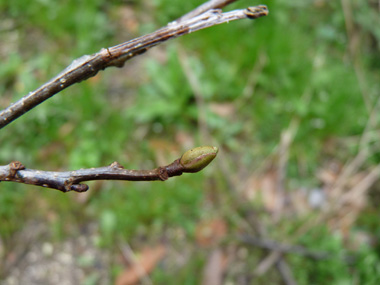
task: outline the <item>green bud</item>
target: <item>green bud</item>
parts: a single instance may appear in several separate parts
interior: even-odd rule
[[[206,146],[201,146],[203,147],[198,147],[190,150],[184,153],[180,159],[180,164],[185,168],[184,172],[191,172],[191,173],[200,171],[201,170],[207,166],[216,156],[218,151],[218,147]]]

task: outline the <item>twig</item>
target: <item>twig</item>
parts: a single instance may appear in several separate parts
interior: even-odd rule
[[[198,124],[200,132],[202,139],[201,143],[205,143],[205,140],[210,142],[210,137],[207,125],[206,118],[206,108],[203,94],[200,81],[196,74],[192,69],[189,63],[189,59],[184,50],[180,49],[179,52],[179,61],[185,76],[193,93],[198,110]]]
[[[255,269],[253,273],[256,276],[261,276],[263,275],[274,265],[282,258],[282,253],[279,251],[271,251],[259,264]]]
[[[266,65],[268,61],[268,57],[266,51],[261,50],[256,61],[248,78],[246,86],[244,87],[239,105],[244,105],[248,104],[248,101],[252,96],[255,92],[258,81],[259,76],[258,76]]]
[[[46,187],[59,190],[63,192],[75,191],[78,192],[84,192],[88,190],[89,186],[85,184],[80,184],[80,182],[98,180],[117,180],[140,181],[150,181],[159,180],[164,181],[171,177],[180,175],[183,173],[190,173],[197,172],[205,167],[216,157],[218,150],[216,147],[212,147],[204,146],[187,151],[183,156],[170,164],[165,166],[156,168],[152,170],[130,170],[126,169],[117,162],[113,162],[110,166],[103,167],[60,172],[36,170],[32,169],[28,169],[18,161],[11,162],[10,164],[4,166],[0,166],[0,181],[9,181]]]
[[[276,266],[278,269],[286,285],[296,285],[297,283],[295,280],[291,269],[287,263],[283,258],[280,258],[277,263]]]
[[[274,251],[280,253],[291,253],[311,258],[317,260],[322,260],[327,259],[333,257],[329,253],[321,251],[313,251],[301,246],[282,244],[275,241],[267,240],[260,239],[249,236],[242,236],[238,238],[241,242],[253,245],[262,248]]]
[[[345,203],[352,201],[359,200],[375,182],[379,180],[380,176],[380,165],[378,165],[372,169],[369,173],[348,192],[345,192],[337,203],[338,203],[338,207],[342,207]]]
[[[345,0],[341,0],[341,6],[342,6],[345,23],[347,36],[349,43],[348,45],[349,53],[352,59],[355,73],[357,78],[362,97],[368,113],[371,111],[371,104],[368,89],[368,85],[366,81],[366,75],[362,67],[360,53],[360,46],[359,48],[360,40],[359,34],[355,29],[351,5],[350,1]]]
[[[152,33],[126,42],[109,48],[101,49],[99,52],[92,55],[85,55],[75,60],[64,70],[57,76],[34,91],[25,96],[15,103],[0,112],[0,128],[2,128],[36,106],[64,89],[74,84],[87,79],[97,74],[99,71],[111,66],[122,67],[127,60],[144,52],[153,47],[170,39],[209,27],[235,20],[247,18],[254,19],[267,15],[268,13],[266,6],[258,6],[222,13],[220,9],[209,10],[202,14],[195,17],[178,22],[174,22]]]
[[[368,157],[374,153],[369,144],[371,138],[370,134],[370,130],[374,128],[375,123],[375,119],[380,109],[380,97],[378,97],[376,102],[370,113],[365,127],[362,133],[360,140],[358,144],[359,148],[358,154],[351,161],[346,163],[337,179],[331,187],[329,191],[334,194],[334,200],[327,207],[337,209],[339,204],[341,206],[343,205],[341,197],[342,197],[344,188],[352,176],[361,168],[368,158]],[[373,183],[377,180],[372,180],[372,184],[368,184],[368,189]],[[352,193],[352,190],[344,195],[346,197],[348,193]]]
[[[293,117],[289,125],[289,127],[281,132],[281,138],[278,150],[278,159],[276,188],[277,200],[276,198],[275,212],[273,213],[273,217],[275,221],[279,220],[283,214],[283,212],[285,205],[286,199],[287,194],[285,189],[286,177],[286,171],[288,163],[289,157],[290,147],[298,130],[299,126],[299,121],[297,118]]]
[[[136,275],[140,277],[139,279],[143,285],[152,285],[153,283],[144,267],[138,262],[138,258],[137,257],[130,245],[126,242],[125,242],[121,245],[120,246],[120,250],[124,259],[130,263],[136,271]],[[122,280],[122,274],[121,275],[120,273],[119,278],[121,277]],[[123,282],[118,282],[121,283]]]
[[[279,243],[275,241],[261,239],[250,236],[245,235],[238,237],[238,240],[244,243],[248,244],[265,249],[269,250],[271,251],[261,263],[256,268],[253,275],[260,276],[266,273],[274,264],[278,264],[282,258],[284,253],[294,254],[310,258],[316,260],[323,260],[335,258],[339,258],[343,261],[349,264],[353,264],[355,261],[355,257],[351,255],[346,255],[346,254],[338,256],[324,251],[317,251],[308,249],[302,246],[285,244]],[[280,271],[285,268],[279,268]]]
[[[15,268],[21,270],[21,262],[23,261],[33,245],[34,245],[43,238],[46,234],[45,227],[43,227],[41,223],[35,221],[31,221],[24,225],[22,230],[18,234],[13,235],[11,245],[6,248],[5,254],[5,258],[1,258],[4,259],[0,261],[0,280],[4,280],[6,276],[10,274],[11,270]]]

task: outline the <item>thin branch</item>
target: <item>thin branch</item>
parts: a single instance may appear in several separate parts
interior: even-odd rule
[[[260,262],[254,270],[253,273],[253,275],[258,276],[262,276],[280,260],[281,260],[282,256],[282,252],[278,251],[270,251],[268,255]]]
[[[226,6],[232,3],[238,1],[236,0],[211,0],[204,3],[188,13],[184,15],[175,21],[176,22],[178,23],[192,18],[197,16],[209,10],[216,9],[221,9]]]
[[[282,244],[275,241],[267,240],[256,238],[249,236],[242,236],[238,238],[241,242],[262,248],[274,251],[280,253],[291,253],[311,258],[317,260],[322,260],[327,259],[333,257],[329,253],[322,251],[313,251],[301,246]]]
[[[294,254],[305,257],[310,258],[314,260],[325,260],[329,259],[338,258],[349,264],[351,264],[355,261],[355,257],[353,255],[341,254],[337,255],[324,251],[311,250],[305,247],[297,245],[293,245],[280,243],[272,240],[266,240],[246,235],[238,236],[238,240],[243,243],[258,247],[272,251],[268,258],[268,259],[272,259],[268,267],[266,267],[265,271],[274,263],[278,261],[283,254]],[[260,273],[265,273],[264,271]],[[273,257],[271,258],[271,254]]]
[[[79,182],[99,180],[117,180],[140,181],[150,181],[159,180],[164,181],[171,177],[180,175],[183,173],[192,173],[200,171],[205,167],[216,157],[218,150],[216,147],[204,146],[189,150],[182,155],[183,156],[168,165],[156,168],[152,170],[131,170],[125,169],[122,165],[115,161],[111,165],[103,167],[60,172],[36,170],[32,169],[28,169],[21,163],[16,161],[4,166],[0,166],[0,181],[9,181],[46,187],[59,190],[63,192],[75,191],[78,192],[84,192],[88,190],[90,186]]]
[[[206,121],[206,108],[204,100],[204,96],[202,96],[202,90],[200,81],[198,77],[192,69],[189,63],[189,59],[184,50],[180,49],[178,58],[183,71],[186,77],[195,99],[196,104],[199,111],[198,118],[198,126],[202,139],[202,143],[206,141],[210,141],[210,133],[209,133]]]
[[[292,271],[287,262],[282,258],[280,259],[279,259],[276,265],[276,266],[279,271],[281,275],[285,285],[296,285],[297,283],[294,278]]]
[[[66,88],[74,84],[87,79],[97,74],[99,71],[111,66],[122,67],[127,60],[144,52],[153,47],[170,39],[209,27],[235,20],[247,18],[254,19],[268,15],[267,7],[262,5],[254,7],[222,13],[219,9],[213,10],[209,10],[202,14],[192,18],[177,22],[176,21],[152,33],[126,42],[109,48],[101,49],[99,52],[92,55],[85,55],[75,60],[64,70],[57,76],[34,91],[28,94],[15,103],[0,112],[0,128],[2,128],[39,104]]]

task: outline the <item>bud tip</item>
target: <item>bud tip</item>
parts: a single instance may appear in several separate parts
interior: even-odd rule
[[[201,170],[207,166],[216,156],[218,151],[218,147],[208,146],[203,146],[195,148],[194,148],[184,153],[180,159],[180,163],[184,168],[184,172],[197,172]]]

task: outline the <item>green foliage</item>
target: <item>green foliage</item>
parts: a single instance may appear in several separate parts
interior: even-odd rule
[[[89,0],[79,2],[72,0],[68,0],[59,4],[51,1],[35,1],[32,6],[26,1],[0,1],[0,12],[5,13],[11,18],[18,19],[17,22],[23,28],[22,32],[27,32],[27,26],[33,26],[38,28],[41,33],[46,34],[47,38],[58,40],[58,43],[63,43],[63,46],[70,46],[74,43],[79,55],[96,51],[93,43],[104,44],[104,36],[109,35],[111,31],[104,12],[108,5],[102,0],[93,1]]]
[[[178,284],[178,283],[186,285],[194,285],[199,284],[202,282],[201,278],[201,274],[194,274],[194,272],[202,272],[205,263],[203,254],[198,254],[193,257],[187,266],[175,271],[161,270],[159,269],[154,271],[152,275],[152,279],[158,284]],[[176,276],[175,281],[173,278],[174,274]]]
[[[344,255],[346,252],[339,236],[333,236],[322,226],[315,229],[301,239],[301,244],[307,248],[315,250],[320,250],[331,254],[332,258],[324,260],[318,260],[306,259],[300,256],[291,256],[289,259],[295,269],[295,279],[301,284],[322,284],[326,282],[331,282],[335,284],[344,284],[350,281],[350,271],[348,266],[344,260]]]
[[[366,246],[363,246],[360,251],[357,257],[357,260],[352,268],[353,274],[361,283],[366,284],[378,284],[380,281],[380,260],[378,253],[371,248]]]
[[[5,183],[4,181],[1,186],[5,193],[2,195],[0,195],[0,219],[3,221],[1,225],[0,232],[1,236],[10,239],[12,233],[18,229],[23,223],[23,217],[25,213],[24,210],[26,205],[25,200],[25,195],[22,188],[17,186],[13,187],[8,187],[11,185],[3,185],[7,183]]]
[[[321,260],[314,260],[310,258],[306,258],[295,254],[289,256],[289,261],[294,269],[295,278],[299,284],[323,284],[327,283],[342,284],[350,284],[352,279],[361,284],[377,284],[380,280],[380,258],[373,250],[365,246],[361,247],[357,252],[351,252],[346,249],[340,236],[331,234],[324,225],[316,227],[306,235],[299,240],[299,244],[301,244],[307,248],[317,251],[327,252],[331,257]]]
[[[173,125],[175,122],[181,124],[188,124],[191,119],[195,120],[194,108],[194,104],[189,104],[193,96],[184,76],[183,72],[180,72],[181,68],[178,58],[177,52],[172,47],[168,51],[168,60],[165,67],[155,61],[151,60],[147,62],[146,69],[150,78],[150,82],[141,87],[136,103],[126,109],[128,119],[133,120],[137,123],[153,123],[158,122],[162,124],[166,127]]]
[[[152,184],[146,183],[124,183],[106,187],[99,193],[97,198],[93,201],[89,207],[90,212],[98,217],[103,235],[100,242],[104,245],[111,245],[115,238],[120,237],[131,238],[138,233],[141,237],[157,234],[168,226],[181,226],[188,234],[193,231],[195,221],[198,217],[200,204],[203,197],[199,183],[200,174],[193,174],[193,179],[185,176],[182,181],[175,181],[167,183],[156,182]]]

